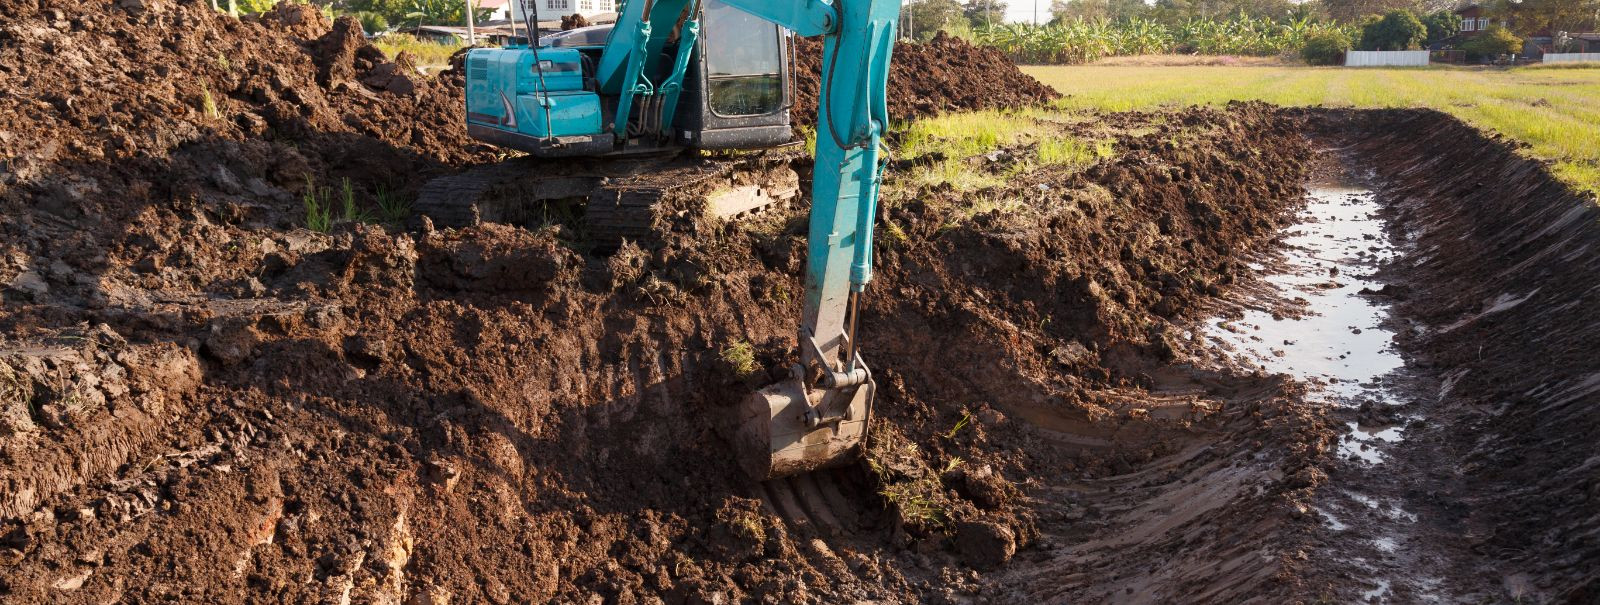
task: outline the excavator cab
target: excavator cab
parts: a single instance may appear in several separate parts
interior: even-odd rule
[[[543,36],[535,47],[513,44],[501,49],[475,49],[466,57],[467,128],[473,138],[540,157],[601,156],[657,152],[684,148],[714,150],[775,148],[796,141],[789,117],[794,97],[789,33],[779,26],[716,0],[705,0],[694,28],[685,28],[686,18],[671,23],[673,35],[647,37],[661,42],[658,46],[635,44],[635,30],[603,24]],[[630,69],[638,70],[633,86],[622,85]],[[678,55],[687,50],[687,61],[679,67]],[[619,68],[617,56],[628,57]]]

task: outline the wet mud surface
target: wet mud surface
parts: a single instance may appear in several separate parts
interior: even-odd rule
[[[326,234],[304,229],[302,195],[350,180],[360,206],[375,214],[379,186],[399,191],[488,156],[450,127],[459,93],[448,80],[406,80],[341,27],[287,6],[255,22],[225,21],[200,3],[146,0],[59,6],[14,1],[0,17],[0,144],[6,145],[0,221],[0,596],[7,602],[719,603],[1306,602],[1593,602],[1596,597],[1596,413],[1594,207],[1508,147],[1434,112],[1286,111],[1258,104],[1112,115],[1050,128],[1112,143],[1116,153],[1089,166],[1025,170],[979,156],[965,167],[1017,177],[978,192],[890,177],[877,236],[883,247],[861,334],[880,386],[873,449],[860,465],[805,479],[838,496],[828,516],[792,514],[779,487],[748,482],[729,458],[734,408],[749,391],[782,375],[792,348],[804,247],[803,205],[732,223],[695,219],[665,224],[649,243],[598,253],[563,221],[432,230],[379,220],[340,222]],[[68,90],[91,71],[127,98]],[[51,63],[29,60],[53,47],[76,54]],[[227,66],[205,44],[233,45]],[[927,111],[968,105],[929,100]]]

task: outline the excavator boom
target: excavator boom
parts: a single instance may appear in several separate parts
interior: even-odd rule
[[[802,363],[793,368],[789,379],[759,390],[743,403],[739,447],[742,467],[752,476],[765,480],[848,463],[858,458],[865,446],[876,386],[857,346],[855,328],[861,295],[872,276],[873,225],[882,173],[881,137],[888,123],[885,94],[899,10],[899,0],[839,0],[835,1],[725,0],[728,4],[795,30],[799,35],[824,35],[808,247],[805,301],[797,336]]]

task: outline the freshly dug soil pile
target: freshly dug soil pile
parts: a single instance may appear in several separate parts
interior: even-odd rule
[[[1391,285],[1378,295],[1393,299],[1401,317],[1396,343],[1406,355],[1415,400],[1402,410],[1407,438],[1392,464],[1391,496],[1421,517],[1415,540],[1433,544],[1448,560],[1433,564],[1445,585],[1473,600],[1584,603],[1600,602],[1600,546],[1593,529],[1600,526],[1600,440],[1600,358],[1592,352],[1600,331],[1596,278],[1600,273],[1600,211],[1591,198],[1556,181],[1542,164],[1519,155],[1514,144],[1485,136],[1454,118],[1430,110],[1316,114],[1313,124],[1377,169],[1380,197],[1406,253],[1381,275]],[[1334,550],[1357,551],[1330,537]]]
[[[888,84],[888,112],[891,120],[908,120],[950,111],[1017,108],[1040,104],[1060,97],[1059,93],[1020,71],[1010,59],[994,49],[976,46],[940,32],[928,43],[896,42]],[[798,124],[810,124],[816,121],[816,107],[823,57],[821,38],[796,38],[795,59],[797,98],[793,119]]]
[[[83,234],[71,248],[44,246],[7,273],[1,444],[0,593],[17,602],[187,601],[574,602],[941,602],[986,594],[1109,597],[1124,585],[1109,569],[1183,570],[1181,582],[1150,577],[1149,590],[1169,597],[1203,586],[1225,596],[1284,593],[1293,589],[1295,506],[1317,482],[1314,465],[1332,435],[1281,380],[1174,366],[1199,354],[1181,332],[1195,306],[1249,271],[1237,255],[1268,244],[1299,199],[1307,152],[1297,126],[1263,105],[1114,117],[1116,157],[1085,170],[1047,167],[983,194],[1006,210],[974,209],[967,195],[934,187],[886,199],[880,268],[863,320],[863,346],[881,384],[873,462],[828,477],[852,498],[844,534],[773,515],[729,457],[732,409],[752,389],[780,374],[793,341],[804,246],[804,214],[796,209],[596,257],[576,252],[569,229],[485,225],[458,231],[399,232],[350,223],[327,235],[238,219],[222,195],[149,204],[128,229]],[[1094,555],[1090,572],[1073,548],[1167,516],[1130,503],[1216,471],[1229,479],[1178,522],[1187,534],[1153,533]],[[1232,548],[1264,553],[1207,584],[1203,571]],[[1042,563],[1050,583],[1003,570],[1013,558]],[[58,227],[47,211],[22,207],[15,221]],[[757,363],[754,373],[731,352],[748,344]],[[1006,171],[991,159],[973,158],[972,170]],[[1062,498],[1075,485],[1093,485],[1093,492]]]
[[[239,21],[214,12],[204,1],[140,0],[58,3],[9,0],[0,6],[0,25],[8,42],[0,52],[0,80],[9,96],[0,115],[0,152],[12,160],[7,172],[15,174],[34,164],[55,161],[101,162],[113,167],[146,168],[145,163],[166,160],[175,152],[204,146],[216,164],[238,171],[225,161],[247,140],[271,154],[249,158],[266,170],[277,164],[310,162],[336,170],[359,160],[364,170],[399,161],[385,172],[401,174],[422,162],[391,150],[383,158],[360,158],[386,146],[359,144],[364,137],[437,161],[456,163],[473,158],[474,147],[460,126],[459,91],[415,75],[407,57],[392,60],[366,42],[357,22],[345,19],[331,25],[315,8],[287,2],[271,12]],[[291,188],[302,175],[290,174],[275,185]]]

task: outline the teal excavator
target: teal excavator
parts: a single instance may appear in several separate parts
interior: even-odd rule
[[[508,205],[483,202],[500,181],[522,179],[511,205],[540,200],[583,198],[593,233],[638,236],[627,228],[649,222],[653,204],[666,190],[702,184],[709,211],[736,215],[794,193],[782,178],[753,183],[737,175],[749,159],[710,161],[680,158],[688,150],[767,149],[795,144],[788,113],[794,98],[789,34],[823,37],[803,310],[797,336],[800,361],[787,379],[750,395],[741,406],[740,431],[734,441],[741,467],[752,477],[766,481],[857,461],[866,445],[875,385],[855,338],[860,298],[872,275],[873,222],[886,158],[880,140],[888,121],[885,96],[900,0],[626,0],[614,25],[578,29],[496,49],[474,49],[465,57],[467,128],[473,138],[528,154],[522,161],[492,165],[426,187],[417,210],[445,223],[500,218],[513,213]],[[536,10],[524,12],[530,33],[538,19]]]

